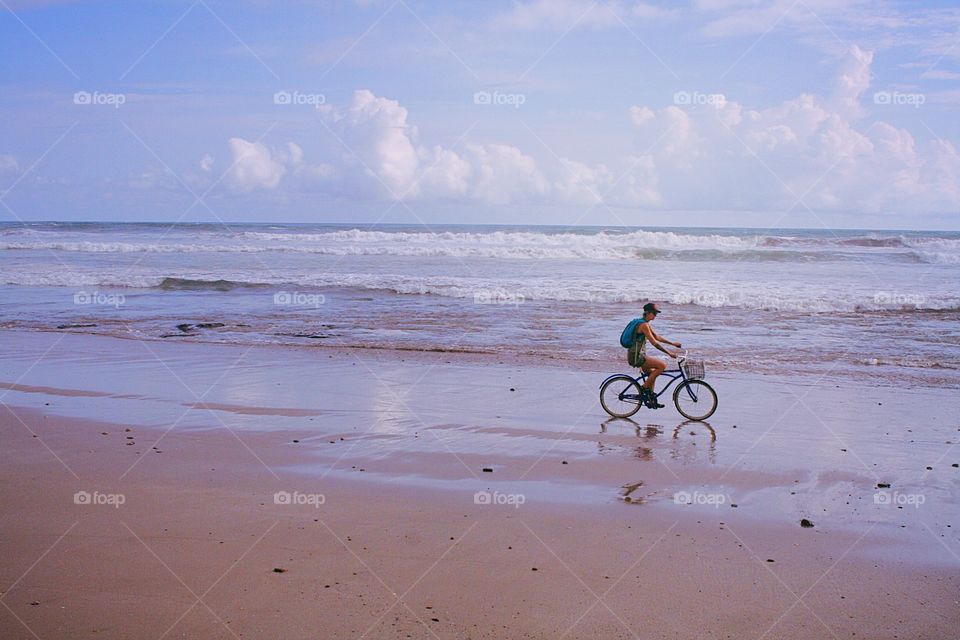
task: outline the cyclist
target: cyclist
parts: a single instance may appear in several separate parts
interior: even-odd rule
[[[628,352],[628,361],[631,366],[640,367],[648,376],[641,389],[643,395],[642,399],[648,408],[660,408],[664,406],[657,401],[656,396],[653,390],[656,378],[666,369],[666,364],[660,359],[646,356],[645,348],[648,341],[656,348],[672,358],[676,358],[677,354],[666,349],[661,343],[668,344],[680,349],[682,344],[670,341],[657,334],[652,328],[651,323],[660,312],[655,303],[649,302],[643,306],[643,321],[637,325],[636,343]]]

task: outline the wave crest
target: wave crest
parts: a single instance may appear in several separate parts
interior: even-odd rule
[[[236,234],[201,236],[201,242],[117,241],[107,242],[84,239],[52,239],[49,233],[37,238],[0,243],[0,251],[43,250],[90,253],[293,253],[340,256],[452,257],[459,259],[474,258],[536,260],[666,260],[702,262],[740,260],[765,262],[772,261],[850,260],[875,255],[898,261],[909,261],[933,264],[960,264],[960,239],[898,236],[886,237],[865,236],[848,238],[799,236],[700,234],[660,231],[600,232],[590,233],[528,231],[461,232],[381,231],[347,229],[313,233],[291,233],[287,231],[245,231]]]

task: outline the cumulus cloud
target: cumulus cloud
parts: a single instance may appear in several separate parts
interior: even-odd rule
[[[652,144],[651,156],[659,178],[659,192],[668,205],[683,208],[748,208],[756,210],[785,210],[799,201],[811,208],[876,213],[895,211],[956,211],[960,174],[956,147],[942,139],[920,144],[910,132],[881,121],[860,124],[864,111],[860,100],[869,87],[871,54],[852,47],[838,74],[833,95],[824,98],[805,94],[763,110],[750,110],[733,101],[683,108],[670,106],[635,120],[642,142]]]
[[[469,163],[473,180],[470,192],[473,197],[492,203],[503,204],[515,201],[522,201],[531,197],[536,198],[547,194],[549,186],[546,179],[538,168],[535,160],[514,146],[503,144],[468,145],[466,157]]]
[[[250,142],[241,138],[231,138],[228,142],[229,149],[232,157],[232,165],[228,173],[228,180],[235,189],[242,192],[248,192],[258,188],[269,189],[275,188],[287,171],[286,164],[287,160],[283,152],[275,153],[259,142]]]
[[[870,88],[872,53],[853,46],[838,68],[832,91],[826,96],[803,94],[763,109],[751,109],[728,97],[716,95],[658,108],[637,104],[625,112],[622,126],[636,137],[636,152],[590,164],[574,158],[538,158],[507,142],[465,142],[455,147],[423,144],[405,106],[365,89],[357,90],[346,106],[324,105],[319,116],[336,137],[326,136],[339,159],[332,165],[306,165],[301,148],[292,142],[277,150],[235,137],[229,142],[235,165],[228,174],[236,190],[273,189],[289,177],[320,178],[347,196],[363,197],[373,193],[387,199],[448,200],[494,204],[523,203],[663,209],[785,211],[793,207],[861,213],[956,212],[960,188],[960,153],[947,140],[918,141],[910,132],[883,121],[865,119],[864,98]],[[871,105],[873,115],[882,115],[881,105]]]
[[[858,117],[863,115],[863,109],[860,103],[860,97],[870,85],[871,71],[871,64],[873,60],[873,54],[862,50],[854,44],[850,49],[835,83],[834,95],[835,109],[839,112],[849,117]]]
[[[355,92],[350,105],[343,111],[329,105],[321,112],[350,150],[342,155],[343,163],[374,179],[386,196],[393,199],[464,198],[493,203],[508,203],[545,195],[549,190],[549,183],[533,158],[514,146],[505,144],[465,144],[460,151],[439,146],[429,147],[420,144],[417,128],[407,122],[408,112],[397,101],[375,96],[371,91],[364,89]]]
[[[655,117],[654,113],[649,107],[634,106],[629,109],[631,119],[635,124],[640,125],[649,120]]]
[[[333,174],[333,168],[326,164],[310,165],[303,162],[304,153],[301,147],[293,142],[288,142],[284,148],[272,149],[259,142],[252,142],[236,137],[228,139],[228,145],[232,158],[230,167],[226,175],[228,184],[236,191],[245,193],[260,189],[269,190],[276,189],[286,175],[310,178],[327,178]],[[212,166],[212,158],[208,154],[201,161],[201,168],[208,172],[208,166]]]
[[[359,90],[354,93],[352,102],[345,112],[340,112],[335,109],[325,109],[324,114],[338,126],[350,151],[367,172],[379,178],[388,190],[399,196],[408,190],[416,187],[413,183],[419,162],[418,152],[414,146],[418,131],[407,123],[408,112],[397,101],[375,96],[370,90]]]

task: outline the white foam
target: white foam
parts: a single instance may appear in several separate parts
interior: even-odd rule
[[[133,241],[129,238],[111,241],[90,240],[92,233],[50,232],[0,243],[0,251],[43,250],[88,253],[292,253],[340,256],[371,256],[479,258],[533,260],[553,259],[623,261],[667,257],[674,260],[750,260],[807,261],[813,259],[842,259],[846,256],[893,256],[912,255],[917,261],[935,264],[960,264],[960,240],[946,238],[888,237],[818,238],[753,235],[691,234],[668,231],[635,231],[627,233],[548,233],[536,231],[440,232],[373,231],[350,229],[316,233],[247,231],[232,235],[213,233],[200,234],[201,242],[165,241],[162,235],[156,240]]]
[[[200,271],[144,272],[116,274],[51,267],[44,270],[16,271],[0,270],[0,282],[24,286],[130,288],[155,288],[169,278],[222,284],[224,280],[241,285],[265,285],[278,288],[303,288],[307,289],[346,288],[387,291],[401,294],[436,295],[455,298],[507,302],[547,301],[581,303],[632,303],[654,299],[677,305],[687,304],[710,308],[733,308],[810,313],[825,312],[884,311],[905,309],[942,310],[960,310],[960,295],[944,291],[919,296],[869,290],[836,292],[823,290],[819,283],[751,283],[749,287],[738,281],[703,281],[693,284],[680,280],[651,282],[639,287],[629,279],[598,282],[592,279],[567,277],[524,279],[360,273],[272,273],[260,271]]]

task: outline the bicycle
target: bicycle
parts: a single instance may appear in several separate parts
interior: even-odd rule
[[[668,390],[675,381],[682,380],[673,393],[673,401],[679,413],[687,419],[697,421],[705,421],[715,412],[718,404],[718,398],[715,390],[703,380],[705,373],[705,368],[702,360],[690,358],[686,353],[677,358],[678,365],[677,369],[665,371],[660,375],[671,379],[659,392],[654,394],[657,399]],[[641,369],[640,376],[635,377],[628,374],[614,374],[605,379],[600,386],[600,402],[606,412],[615,418],[626,418],[632,416],[643,406],[641,386],[648,376]]]

